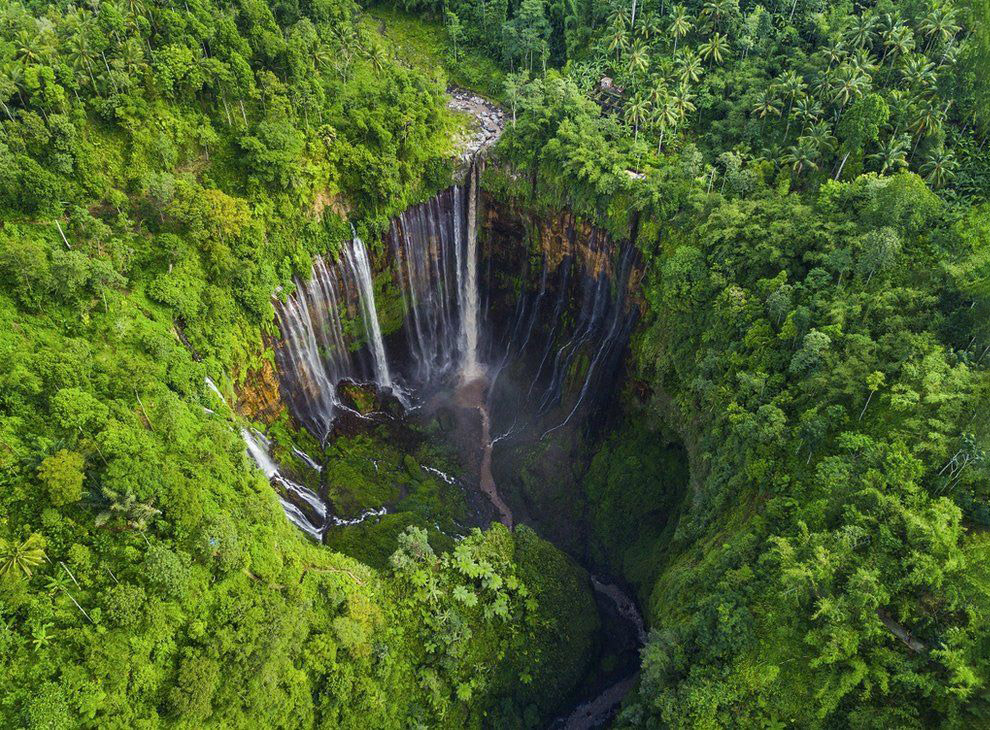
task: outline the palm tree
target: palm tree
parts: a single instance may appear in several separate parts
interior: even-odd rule
[[[903,81],[918,94],[926,94],[934,90],[937,80],[934,64],[930,62],[924,54],[914,53],[905,57],[901,73]]]
[[[388,62],[388,57],[382,46],[376,43],[364,51],[365,56],[377,73],[381,73],[384,69]]]
[[[630,16],[624,5],[617,5],[609,15],[607,21],[609,25],[620,27],[625,31],[630,24]]]
[[[865,93],[869,87],[869,78],[859,73],[847,63],[837,67],[833,84],[834,92],[834,100],[842,107],[846,106],[849,102]]]
[[[37,63],[41,61],[41,47],[39,43],[39,39],[37,35],[22,29],[15,35],[14,42],[14,56],[24,64]]]
[[[910,125],[915,135],[919,137],[923,135],[929,136],[937,132],[942,127],[942,116],[940,111],[931,102],[921,105]]]
[[[922,166],[920,171],[925,175],[925,179],[936,188],[941,188],[954,176],[957,164],[951,152],[940,148],[929,155]]]
[[[713,29],[721,29],[723,22],[739,7],[731,0],[706,0],[701,11],[701,16],[709,18]]]
[[[626,29],[623,25],[617,24],[613,24],[610,33],[606,37],[608,52],[616,52],[616,63],[618,63],[621,52],[628,48],[628,37]]]
[[[646,72],[649,67],[649,56],[643,44],[637,42],[631,50],[627,59],[627,72],[634,78]]]
[[[891,27],[882,33],[882,41],[884,48],[884,52],[882,60],[886,60],[889,54],[892,63],[897,57],[901,57],[911,52],[915,46],[914,35],[910,28],[902,24],[896,24]]]
[[[650,13],[641,19],[637,32],[641,36],[646,40],[651,40],[658,37],[662,34],[664,29],[659,15],[655,13]]]
[[[654,128],[659,130],[659,136],[657,150],[658,156],[661,151],[665,133],[669,129],[675,128],[678,121],[678,112],[669,94],[665,94],[658,103],[653,106],[653,112],[651,116],[651,122]]]
[[[681,84],[678,89],[674,93],[670,95],[670,101],[676,111],[678,120],[677,125],[683,122],[691,112],[696,111],[696,107],[693,103],[693,95],[686,84]]]
[[[802,96],[795,101],[793,109],[793,114],[801,123],[802,129],[806,129],[810,125],[821,117],[823,110],[820,104],[813,98],[809,96]]]
[[[678,41],[689,33],[692,28],[692,22],[689,14],[683,5],[678,4],[672,7],[672,17],[669,27],[669,31],[674,38],[674,51],[677,50]]]
[[[878,66],[869,51],[865,49],[858,49],[848,61],[849,66],[855,70],[858,74],[870,76],[876,71]]]
[[[149,504],[138,501],[135,495],[129,492],[124,494],[105,488],[104,492],[109,502],[108,508],[97,516],[95,520],[95,526],[100,527],[117,518],[122,520],[126,528],[143,531],[148,525],[161,511],[153,507]]]
[[[728,55],[730,51],[727,37],[716,31],[709,40],[700,47],[700,55],[702,59],[708,60],[710,59],[717,64],[721,64]]]
[[[898,172],[908,166],[906,157],[910,147],[907,139],[903,137],[892,137],[882,144],[876,153],[869,155],[869,159],[876,160],[879,165],[879,171],[881,175]]]
[[[799,137],[797,143],[789,148],[783,158],[783,163],[791,165],[794,174],[799,176],[804,169],[809,169],[813,170],[818,169],[817,158],[818,158],[816,150],[806,137]]]
[[[868,48],[872,46],[874,36],[875,20],[865,13],[854,17],[850,25],[846,30],[845,35],[845,39],[855,48]]]
[[[919,25],[919,29],[928,40],[926,44],[926,51],[934,42],[949,42],[958,32],[961,28],[955,21],[956,14],[955,10],[938,4],[923,18]]]
[[[686,49],[681,52],[677,58],[679,65],[679,81],[684,84],[697,83],[700,79],[704,72],[704,68],[698,55],[693,49]]]
[[[30,577],[33,569],[40,565],[45,558],[45,554],[40,536],[34,533],[22,542],[12,542],[0,539],[0,578],[17,577],[21,576]]]
[[[646,100],[643,96],[636,94],[627,104],[625,110],[625,116],[626,122],[633,125],[634,129],[634,139],[638,140],[638,133],[640,125],[648,119],[649,106]]]
[[[761,124],[761,133],[765,124],[766,117],[771,116],[779,116],[781,111],[775,95],[771,89],[764,89],[757,97],[751,111],[763,120]]]
[[[844,41],[838,40],[823,49],[823,52],[828,63],[827,69],[831,70],[832,65],[841,63],[848,55]]]
[[[803,137],[816,151],[818,156],[820,157],[835,150],[837,140],[833,135],[829,124],[824,121],[819,121],[811,126]]]
[[[799,74],[792,70],[788,70],[776,82],[777,88],[789,102],[787,113],[787,123],[785,127],[784,140],[788,136],[791,117],[791,113],[796,98],[804,93],[806,86],[804,81]]]

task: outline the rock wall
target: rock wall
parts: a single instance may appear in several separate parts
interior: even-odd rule
[[[279,377],[270,359],[264,358],[257,367],[250,368],[235,376],[234,382],[240,384],[235,387],[237,401],[235,405],[238,412],[250,420],[267,426],[277,420],[286,411],[286,405],[282,398]]]

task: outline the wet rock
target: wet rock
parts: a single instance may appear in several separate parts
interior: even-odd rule
[[[471,130],[463,134],[456,142],[458,158],[462,163],[466,163],[496,143],[504,128],[506,116],[502,109],[490,101],[468,91],[457,87],[449,87],[447,108],[472,116],[474,120]]]

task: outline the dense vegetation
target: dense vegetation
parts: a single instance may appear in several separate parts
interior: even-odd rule
[[[0,722],[3,727],[394,727],[431,718],[478,727],[484,717],[541,718],[581,670],[596,620],[580,570],[529,531],[489,530],[435,553],[414,518],[395,525],[373,568],[308,542],[286,520],[267,481],[248,464],[236,417],[204,388],[210,374],[231,398],[231,381],[270,357],[261,340],[272,328],[271,295],[311,261],[350,236],[343,213],[373,234],[391,214],[448,182],[451,120],[443,107],[443,74],[426,75],[391,60],[371,23],[349,1],[274,4],[193,0],[186,3],[6,3],[0,11],[0,352]],[[417,483],[407,500],[430,499],[436,488],[409,456],[399,477]],[[340,443],[334,465],[350,481],[366,443]]]
[[[522,69],[503,88],[514,118],[500,149],[515,174],[492,173],[488,184],[503,195],[542,210],[568,205],[623,236],[635,236],[650,270],[642,286],[651,313],[636,346],[637,375],[651,396],[630,402],[634,420],[604,445],[587,478],[596,545],[640,588],[653,626],[637,695],[621,715],[620,725],[704,727],[825,726],[875,727],[972,726],[990,721],[987,610],[987,349],[988,154],[987,3],[789,3],[771,6],[714,0],[694,3],[448,3],[448,26]],[[692,467],[689,493],[678,510],[653,468],[665,458],[640,446],[643,419],[680,433]],[[522,46],[493,43],[492,22]],[[643,510],[661,506],[643,530]]]
[[[773,3],[558,0],[409,0],[364,12],[350,1],[25,2],[0,8],[0,435],[0,725],[13,727],[302,726],[537,726],[579,678],[597,627],[583,572],[529,529],[494,527],[454,543],[424,528],[425,503],[447,502],[411,456],[363,436],[339,440],[328,458],[358,507],[389,500],[412,480],[408,512],[312,546],[287,523],[267,482],[247,463],[236,416],[203,390],[209,374],[229,396],[248,371],[271,358],[272,295],[348,236],[347,217],[373,242],[391,215],[449,183],[452,121],[443,106],[446,61],[461,81],[500,96],[512,119],[484,181],[492,194],[538,213],[570,208],[640,246],[647,313],[636,339],[623,420],[592,460],[582,493],[591,511],[591,554],[637,587],[651,631],[638,687],[618,719],[623,727],[974,727],[990,722],[990,562],[987,441],[990,274],[990,7],[985,0]],[[386,477],[367,471],[367,451],[381,453]],[[420,39],[442,22],[447,43]],[[685,482],[675,440],[683,444],[691,474]]]

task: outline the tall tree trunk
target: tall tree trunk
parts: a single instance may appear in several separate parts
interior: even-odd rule
[[[842,160],[836,173],[834,179],[837,181],[841,175],[844,166],[848,158],[852,151],[846,153]]]

